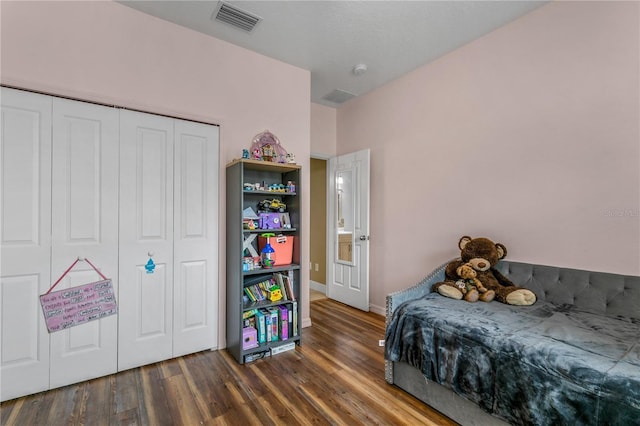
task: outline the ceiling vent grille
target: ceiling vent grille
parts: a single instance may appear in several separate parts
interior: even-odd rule
[[[217,11],[214,15],[214,19],[231,25],[247,32],[251,32],[261,20],[261,18],[228,3],[220,2],[220,5]]]
[[[325,100],[338,104],[345,102],[350,99],[356,96],[355,94],[340,89],[336,89],[322,98]]]

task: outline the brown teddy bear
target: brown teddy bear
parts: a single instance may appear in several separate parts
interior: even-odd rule
[[[494,299],[500,302],[513,305],[533,305],[536,301],[536,296],[532,291],[517,286],[494,268],[498,261],[506,256],[507,252],[506,247],[499,243],[495,243],[486,238],[473,238],[463,235],[458,244],[461,251],[461,258],[450,262],[445,269],[445,281],[434,284],[433,290],[444,296],[456,299],[463,299],[472,302],[479,300],[488,302]],[[475,272],[475,277],[471,274],[470,269]]]
[[[466,301],[470,302],[474,302],[478,300],[489,302],[494,299],[495,293],[493,290],[489,290],[485,287],[483,285],[477,277],[477,273],[470,263],[467,263],[460,266],[456,269],[456,273],[459,278],[455,283],[456,286],[463,296]],[[442,291],[446,292],[449,297],[459,299],[457,293],[448,292],[446,288],[442,288]]]

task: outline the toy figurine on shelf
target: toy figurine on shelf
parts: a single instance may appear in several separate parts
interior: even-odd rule
[[[243,149],[242,152],[242,158],[245,159],[249,159],[249,151],[247,149]]]
[[[266,238],[266,242],[265,246],[261,251],[260,255],[261,263],[264,268],[272,268],[276,261],[276,254],[274,248],[270,244],[270,237],[275,237],[275,234],[271,233],[265,233],[261,235]]]
[[[258,224],[256,219],[245,218],[244,220],[243,218],[243,229],[252,230],[254,230],[258,228]]]
[[[285,186],[282,184],[272,184],[268,186],[268,191],[273,192],[277,192],[284,193],[285,191]]]
[[[287,151],[282,146],[278,138],[266,129],[265,131],[255,136],[252,142],[251,151],[256,159],[265,161],[285,163],[288,157]]]
[[[266,212],[277,212],[284,213],[287,209],[287,205],[281,201],[277,199],[271,200],[264,200],[259,202],[257,207],[259,211]]]
[[[287,153],[286,156],[286,162],[291,164],[295,164],[296,163],[295,154],[291,153]]]
[[[281,289],[276,284],[269,289],[269,299],[271,302],[275,302],[282,299],[283,297]]]
[[[276,157],[275,150],[272,146],[271,144],[266,144],[261,147],[262,157],[264,161],[273,161],[273,158]]]

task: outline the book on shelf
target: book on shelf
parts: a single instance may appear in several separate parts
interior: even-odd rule
[[[288,296],[286,292],[286,290],[284,286],[284,276],[280,273],[274,273],[273,276],[275,283],[281,290],[284,298],[288,300],[287,298]]]
[[[249,298],[252,302],[256,302],[257,300],[253,294],[249,289],[250,288],[245,287],[244,290],[245,293]]]
[[[254,310],[250,311],[248,311],[243,314],[243,325],[245,328],[250,327],[255,328],[257,331],[256,316]]]
[[[296,300],[295,294],[293,290],[293,283],[292,285],[293,278],[292,274],[285,275],[281,273],[273,273],[273,279],[276,285],[278,285],[282,291],[283,296],[284,300]]]
[[[267,342],[271,342],[272,340],[272,334],[273,330],[272,325],[272,320],[271,315],[268,310],[264,309],[260,309],[263,314],[265,319],[265,341]]]
[[[295,337],[298,336],[298,312],[297,301],[292,301],[290,306],[289,309],[292,313],[292,325],[293,335],[291,336]]]
[[[260,310],[255,310],[256,325],[258,341],[259,344],[263,344],[266,343],[266,322],[264,313]]]
[[[293,275],[289,273],[289,276],[284,277],[284,282],[289,296],[288,300],[290,300],[295,301],[296,299],[295,294],[293,288]]]
[[[287,340],[289,336],[288,317],[288,310],[286,305],[278,305],[279,313],[278,311],[279,317],[279,326],[280,338],[282,341]]]
[[[252,317],[253,316],[257,313],[257,311],[256,309],[252,309],[243,312],[243,320],[245,320]]]
[[[288,303],[286,304],[288,317],[287,319],[288,321],[288,325],[289,337],[293,337],[297,335],[297,333],[294,334],[293,319],[293,303]]]
[[[279,310],[277,307],[273,307],[269,309],[269,313],[271,321],[271,341],[278,341],[279,339]]]

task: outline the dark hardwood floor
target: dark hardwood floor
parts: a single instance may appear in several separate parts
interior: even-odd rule
[[[40,425],[299,425],[455,425],[450,420],[384,380],[383,349],[378,346],[378,340],[384,338],[384,317],[357,310],[327,299],[311,302],[312,327],[304,328],[302,345],[295,350],[240,366],[225,350],[202,352],[65,387],[5,402],[0,405],[1,424],[25,426]]]

